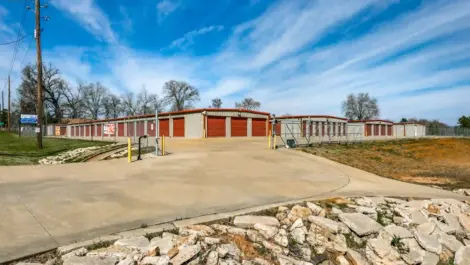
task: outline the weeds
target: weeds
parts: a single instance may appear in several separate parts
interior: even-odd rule
[[[148,224],[144,223],[143,222],[140,226],[140,228],[147,228],[148,226]]]
[[[391,245],[396,248],[398,249],[399,253],[406,253],[410,251],[406,248],[406,247],[404,243],[402,242],[402,238],[398,236],[394,235],[391,241]]]
[[[90,251],[103,248],[106,248],[112,245],[113,244],[109,241],[101,241],[99,242],[95,242],[91,245],[86,247],[87,250]]]

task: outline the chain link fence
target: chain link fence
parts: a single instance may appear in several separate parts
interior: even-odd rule
[[[439,136],[460,137],[469,137],[470,135],[470,128],[454,127],[443,128],[437,127],[439,128],[433,127],[426,127],[426,136]]]

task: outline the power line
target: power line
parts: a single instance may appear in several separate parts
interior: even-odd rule
[[[29,44],[24,56],[22,61],[20,65],[20,69],[22,69],[25,61],[27,57],[27,55],[31,47],[34,42],[34,38],[32,38]]]
[[[20,41],[20,36],[23,30],[24,23],[27,9],[26,8],[28,0],[24,0],[22,17],[21,18],[20,22],[20,26],[17,33],[17,43],[16,41],[12,59],[10,63],[10,68],[8,74],[8,76],[10,76],[13,69],[14,63],[15,62],[18,51],[18,49]],[[8,82],[5,82],[5,83],[4,90],[6,86]]]
[[[19,42],[29,35],[31,34],[27,34],[25,35],[19,39],[14,41],[4,43],[0,43],[0,45],[7,45]]]

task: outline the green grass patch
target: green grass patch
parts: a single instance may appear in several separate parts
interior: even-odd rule
[[[94,141],[69,139],[47,138],[43,138],[43,149],[38,149],[36,145],[36,137],[20,137],[16,134],[12,134],[7,132],[0,132],[0,165],[21,165],[28,164],[26,165],[38,164],[38,160],[50,156],[69,150],[93,146],[102,146],[111,144],[111,142]]]

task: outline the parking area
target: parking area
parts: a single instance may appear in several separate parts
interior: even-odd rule
[[[124,159],[96,162],[57,165],[4,167],[0,171],[0,240],[0,261],[33,253],[63,244],[137,227],[143,224],[153,224],[213,213],[230,211],[267,204],[324,196],[384,195],[434,197],[457,197],[452,193],[386,179],[315,156],[296,151],[284,149],[275,151],[268,149],[267,139],[234,139],[168,140],[168,151],[173,154],[167,156],[147,159],[129,164]]]

